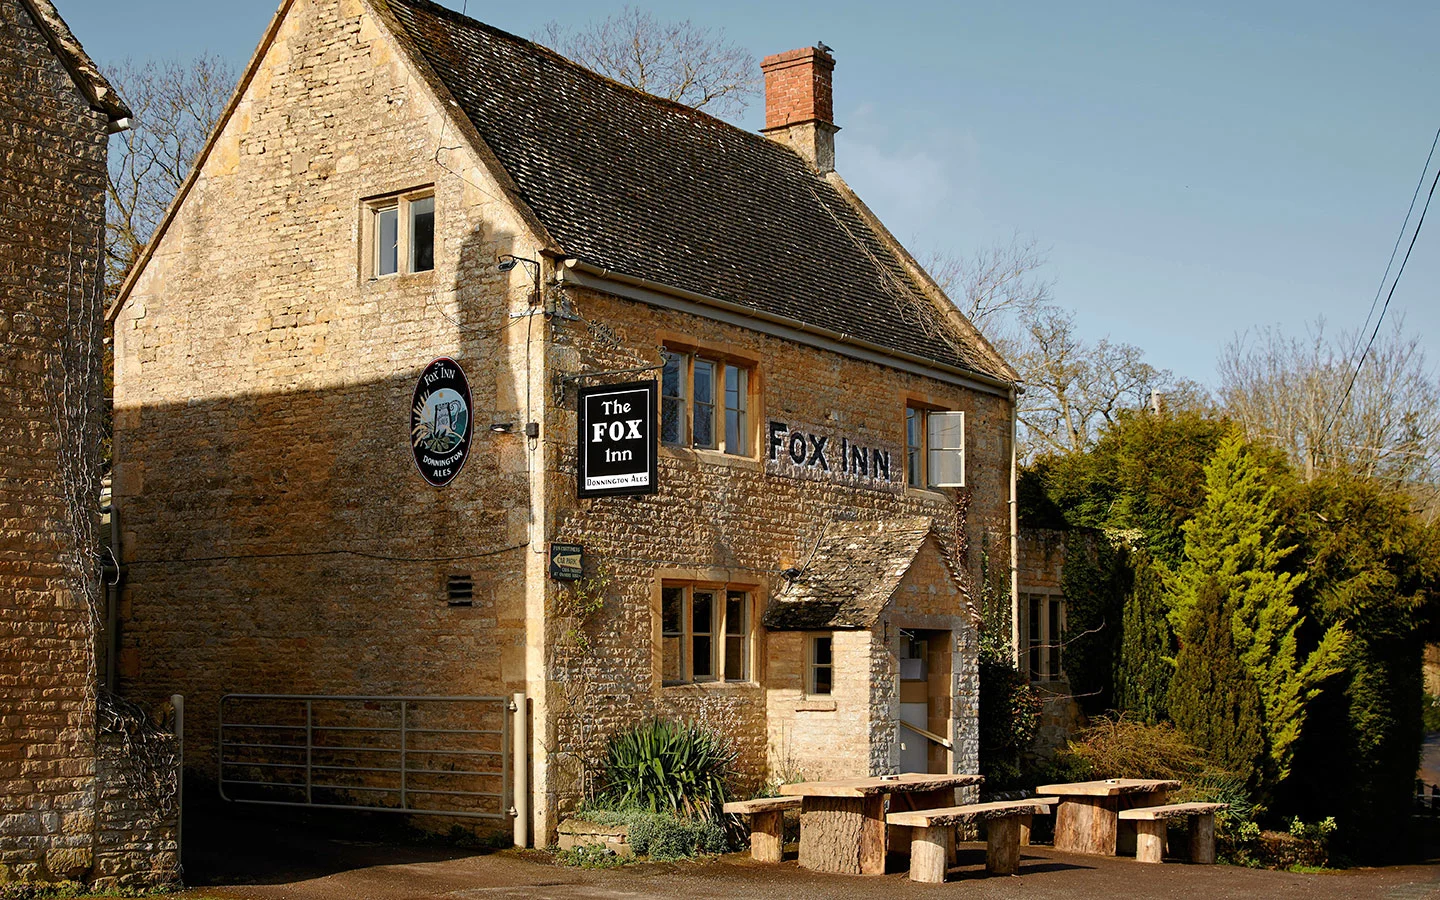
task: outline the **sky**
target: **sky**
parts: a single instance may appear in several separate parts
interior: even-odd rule
[[[656,1],[644,5],[658,16],[716,28],[758,57],[822,41],[835,49],[836,168],[912,252],[966,255],[1020,235],[1045,249],[1056,302],[1074,311],[1083,337],[1136,343],[1154,365],[1214,386],[1218,354],[1229,340],[1273,326],[1302,337],[1323,317],[1327,333],[1358,330],[1372,304],[1440,120],[1440,56],[1430,46],[1440,27],[1440,5],[1426,0],[1191,2],[1047,0],[832,2],[736,0],[722,4]],[[57,0],[57,7],[99,64],[217,52],[243,68],[278,5],[278,0]],[[1420,338],[1432,364],[1440,363],[1440,220],[1438,200],[1387,314]],[[443,2],[514,34],[533,36],[549,19],[579,24],[617,11],[623,4],[556,0],[531,6],[468,0]],[[757,99],[738,122],[755,130],[763,124],[763,103]]]

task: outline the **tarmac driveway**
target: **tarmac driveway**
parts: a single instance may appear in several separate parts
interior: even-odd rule
[[[1015,898],[1022,900],[1083,897],[1212,898],[1440,898],[1440,865],[1351,870],[1336,874],[1292,874],[1222,866],[1148,865],[1125,859],[1096,858],[1055,852],[1046,847],[1027,848],[1018,877],[988,877],[983,873],[984,844],[963,844],[959,864],[945,885],[913,885],[901,874],[870,878],[819,875],[799,869],[793,860],[774,866],[755,866],[743,853],[697,863],[635,865],[612,870],[580,870],[551,864],[547,853],[506,851],[486,854],[446,847],[403,844],[369,839],[348,822],[342,831],[317,826],[316,820],[286,822],[262,819],[229,820],[223,827],[186,828],[187,859],[193,896],[253,900],[360,900],[547,898],[564,900],[640,900],[644,898],[818,900],[861,897]]]

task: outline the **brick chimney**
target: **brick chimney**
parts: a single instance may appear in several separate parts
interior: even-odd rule
[[[766,123],[763,133],[770,138],[791,147],[822,173],[834,171],[834,134],[839,130],[833,123],[832,78],[834,59],[829,53],[816,47],[808,47],[766,57],[761,65],[765,77]]]

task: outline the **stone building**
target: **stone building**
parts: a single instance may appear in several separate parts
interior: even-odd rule
[[[265,35],[224,118],[116,304],[116,493],[127,578],[121,601],[121,684],[139,700],[187,695],[187,761],[196,776],[223,782],[251,769],[214,738],[231,705],[288,701],[226,695],[358,695],[377,716],[387,697],[527,695],[529,731],[510,802],[540,842],[592,780],[608,734],[652,715],[703,720],[735,741],[743,781],[921,769],[973,771],[977,765],[976,582],[981,571],[1008,572],[1013,555],[1014,373],[834,171],[831,56],[813,47],[766,58],[767,126],[761,136],[597,76],[546,49],[422,0],[285,0]]]
[[[48,0],[0,0],[0,331],[0,880],[169,880],[175,871],[174,818],[131,788],[138,771],[124,739],[147,728],[98,693],[97,630],[103,605],[96,525],[98,519],[102,280],[107,135],[126,127],[129,114]]]

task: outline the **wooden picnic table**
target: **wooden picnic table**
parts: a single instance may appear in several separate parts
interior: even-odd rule
[[[954,806],[956,788],[981,784],[984,777],[972,774],[909,774],[789,784],[780,786],[780,794],[802,798],[799,865],[811,870],[842,874],[884,875],[887,850],[886,797],[891,799],[892,812]]]
[[[1115,856],[1122,848],[1128,850],[1134,847],[1134,823],[1120,823],[1119,814],[1120,810],[1164,804],[1169,792],[1180,788],[1180,782],[1172,780],[1148,779],[1109,779],[1098,781],[1045,785],[1036,788],[1038,794],[1058,797],[1054,845],[1057,850],[1096,855]]]

